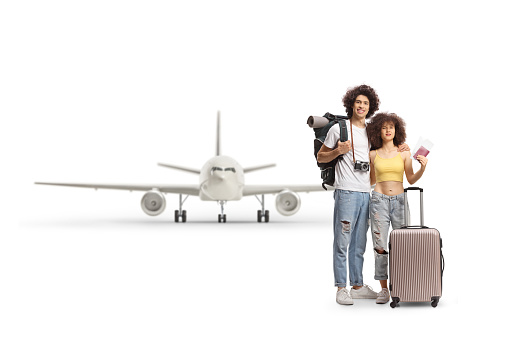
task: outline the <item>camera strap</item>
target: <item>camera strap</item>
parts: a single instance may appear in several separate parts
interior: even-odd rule
[[[354,165],[356,163],[355,156],[354,144],[353,137],[352,123],[352,119],[348,119],[350,120],[350,129],[351,141],[352,149],[353,161]],[[369,140],[368,142],[368,155],[369,153]]]
[[[355,158],[355,154],[354,145],[353,136],[352,123],[352,119],[350,119],[350,129],[351,141],[352,147],[353,161],[354,165],[356,161]]]

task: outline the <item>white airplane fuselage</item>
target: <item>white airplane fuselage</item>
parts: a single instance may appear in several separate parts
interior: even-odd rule
[[[227,156],[220,155],[209,159],[201,169],[199,179],[199,196],[201,200],[210,201],[224,201],[239,200],[243,197],[244,177],[244,172],[242,167],[232,158]]]

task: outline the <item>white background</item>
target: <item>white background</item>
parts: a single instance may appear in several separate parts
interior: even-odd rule
[[[429,324],[448,326],[456,333],[494,333],[502,324],[497,308],[507,302],[503,276],[506,266],[497,239],[505,239],[506,219],[501,217],[506,200],[501,172],[507,107],[506,20],[499,1],[392,2],[286,1],[45,1],[3,2],[0,8],[0,56],[2,173],[0,259],[0,334],[6,338],[52,337],[56,338],[169,337],[190,338],[200,336],[243,337],[329,337],[349,334],[364,337],[413,332],[418,338],[434,334]],[[155,166],[158,161],[198,168],[214,154],[216,110],[222,111],[222,151],[246,167],[276,162],[278,167],[246,175],[246,184],[269,183],[307,184],[320,182],[312,147],[313,133],[305,123],[308,115],[344,114],[341,98],[348,87],[365,83],[375,88],[381,99],[380,110],[398,113],[407,123],[407,143],[413,148],[420,135],[435,142],[425,174],[417,184],[425,188],[425,222],[442,233],[446,262],[443,297],[438,307],[407,304],[395,309],[369,301],[356,301],[353,307],[336,305],[332,266],[332,196],[326,192],[303,194],[301,211],[290,218],[276,214],[273,195],[265,198],[272,222],[262,225],[254,222],[259,205],[254,197],[226,204],[227,224],[217,224],[218,204],[191,197],[184,203],[189,217],[186,225],[172,222],[179,196],[167,195],[167,210],[158,217],[145,216],[140,207],[141,192],[132,192],[37,186],[33,181],[141,183],[197,183],[194,175]],[[365,283],[380,289],[373,277],[374,258],[368,240],[364,271]]]

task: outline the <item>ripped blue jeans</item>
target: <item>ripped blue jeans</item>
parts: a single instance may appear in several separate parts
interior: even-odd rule
[[[335,286],[342,287],[346,287],[347,277],[347,269],[346,265],[348,252],[348,267],[350,286],[363,286],[363,277],[362,273],[367,237],[369,214],[370,193],[366,192],[360,192],[336,189],[334,192],[335,205],[334,210],[334,230],[333,261]]]
[[[373,191],[370,204],[370,209],[371,229],[375,258],[375,280],[388,280],[388,238],[390,223],[393,229],[401,228],[404,224],[404,193],[394,196],[389,196]],[[381,253],[378,251],[384,251]]]

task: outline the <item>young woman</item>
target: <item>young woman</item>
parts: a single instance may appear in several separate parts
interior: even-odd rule
[[[416,157],[420,165],[420,169],[415,174],[412,167],[412,159],[409,151],[398,152],[398,147],[406,140],[405,124],[403,120],[394,113],[379,113],[373,117],[367,126],[367,131],[370,141],[372,150],[369,155],[371,169],[370,174],[371,184],[376,183],[370,202],[370,215],[372,236],[375,254],[375,279],[380,281],[382,290],[378,295],[376,303],[382,304],[388,302],[391,297],[387,287],[388,271],[388,236],[390,223],[394,230],[404,225],[404,198],[403,173],[406,174],[407,181],[411,185],[421,178],[425,170],[428,159],[423,156]]]

